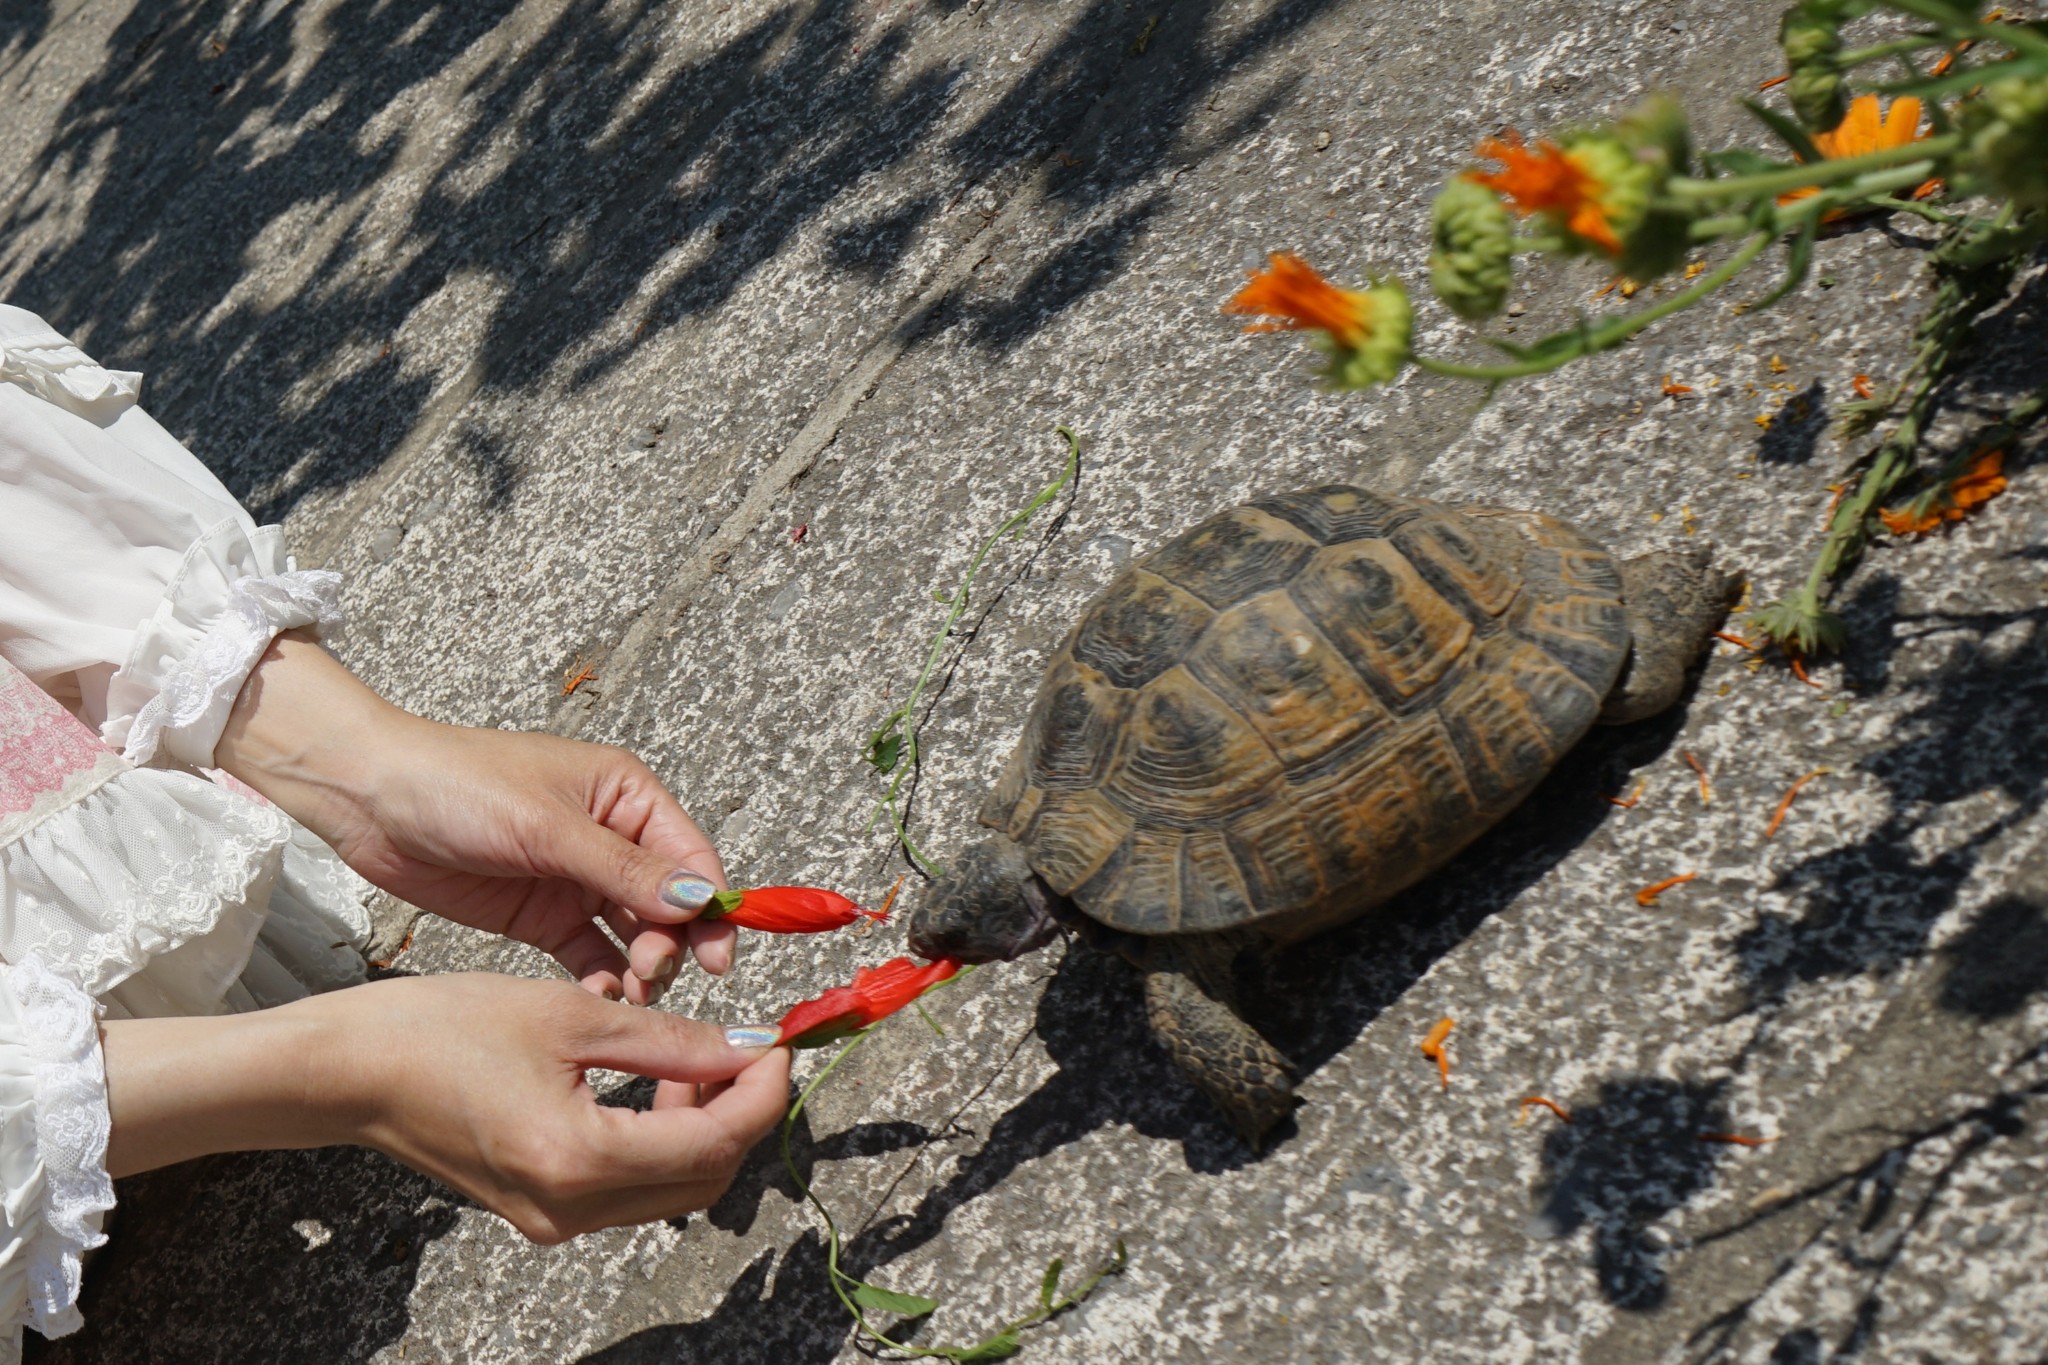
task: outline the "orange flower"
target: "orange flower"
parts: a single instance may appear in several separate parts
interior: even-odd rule
[[[1926,137],[1920,131],[1922,103],[1915,97],[1897,98],[1881,116],[1879,95],[1863,94],[1852,101],[1841,124],[1832,131],[1814,135],[1813,142],[1826,159],[1844,159],[1903,146]],[[1778,197],[1779,204],[1788,204],[1818,193],[1817,188],[1808,186],[1786,192]],[[1921,199],[1940,190],[1942,182],[1933,178],[1912,190],[1910,198]],[[1856,211],[1837,209],[1823,214],[1823,221],[1838,221]]]
[[[773,933],[804,933],[825,932],[846,927],[862,917],[885,921],[887,912],[867,910],[838,893],[820,888],[798,887],[768,887],[715,893],[711,902],[699,918],[723,920],[744,928]]]
[[[858,969],[852,985],[834,988],[791,1009],[780,1022],[780,1043],[795,1049],[823,1046],[879,1022],[959,971],[961,963],[943,958],[920,966],[907,957],[899,957],[879,967]]]
[[[1298,256],[1286,253],[1273,253],[1267,270],[1252,272],[1249,281],[1223,308],[1231,314],[1275,316],[1283,321],[1249,323],[1244,330],[1252,332],[1287,330],[1319,330],[1327,332],[1345,349],[1358,349],[1370,335],[1373,322],[1373,301],[1365,292],[1336,288]]]
[[[1477,155],[1502,163],[1502,171],[1489,173],[1471,172],[1471,178],[1504,196],[1512,209],[1524,217],[1541,212],[1552,213],[1572,233],[1618,256],[1623,245],[1608,219],[1602,200],[1603,185],[1584,165],[1556,143],[1543,139],[1530,151],[1518,131],[1509,128],[1502,137],[1485,139],[1477,147]]]
[[[2002,472],[2003,450],[1979,451],[1969,468],[1929,499],[1922,499],[1901,509],[1887,509],[1879,512],[1883,523],[1895,535],[1923,535],[1947,521],[1960,521],[1970,510],[2003,492],[2008,483]]]

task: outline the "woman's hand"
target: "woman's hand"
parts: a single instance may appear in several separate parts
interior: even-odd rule
[[[109,1170],[119,1177],[213,1152],[362,1143],[452,1185],[538,1242],[553,1243],[598,1228],[678,1216],[715,1203],[748,1150],[778,1122],[788,1102],[789,1052],[773,1046],[774,1028],[727,1029],[600,1000],[568,985],[477,974],[383,981],[241,1016],[113,1021],[104,1027],[110,1114]],[[583,1076],[594,1065],[658,1079],[653,1108],[641,1111],[599,1105]]]
[[[590,990],[641,1005],[654,1000],[672,977],[688,949],[713,974],[730,969],[736,932],[730,925],[688,923],[724,882],[722,866],[707,838],[644,763],[622,750],[541,735],[447,726],[421,720],[385,703],[302,632],[283,634],[245,685],[214,755],[222,768],[259,790],[321,836],[369,881],[426,910],[532,944],[549,953]],[[623,954],[598,925],[602,921],[628,948]]]

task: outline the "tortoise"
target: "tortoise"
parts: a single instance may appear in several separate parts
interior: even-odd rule
[[[967,850],[911,917],[910,943],[918,953],[978,962],[1009,959],[1049,942],[1063,922],[1128,958],[1142,972],[1148,1023],[1165,1050],[1254,1148],[1293,1107],[1294,1069],[1239,1013],[1233,977],[1241,954],[1286,945],[1359,916],[1439,868],[1517,805],[1595,723],[1625,724],[1670,708],[1728,609],[1733,582],[1702,548],[1619,560],[1583,531],[1545,515],[1483,506],[1448,506],[1335,483],[1257,499],[1210,518],[1126,567],[1087,607],[1046,670],[1020,742],[979,814],[996,833]]]

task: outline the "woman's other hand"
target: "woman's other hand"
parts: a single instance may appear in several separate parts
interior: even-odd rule
[[[214,755],[221,767],[258,789],[322,837],[363,877],[404,900],[451,919],[527,942],[549,953],[589,990],[642,1005],[658,997],[689,951],[713,974],[730,969],[736,933],[728,924],[691,922],[725,878],[710,841],[645,764],[624,750],[545,735],[464,728],[423,721],[382,701],[312,640],[288,631],[246,683]],[[609,925],[624,953],[598,925]]]
[[[715,1203],[750,1148],[772,1129],[788,1105],[789,1052],[772,1046],[774,1028],[732,1030],[608,1002],[566,985],[481,974],[382,981],[242,1016],[116,1021],[104,1026],[112,1129],[107,1164],[116,1177],[214,1152],[361,1143],[440,1179],[542,1243],[554,1243],[593,1229],[679,1216]],[[656,1078],[653,1106],[643,1111],[600,1105],[583,1075],[592,1066]]]

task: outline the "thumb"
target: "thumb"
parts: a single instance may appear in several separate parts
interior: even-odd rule
[[[718,857],[708,844],[679,856],[655,852],[594,821],[583,818],[565,829],[555,851],[556,874],[577,882],[650,924],[678,924],[694,919],[710,903],[713,893],[726,885]]]

